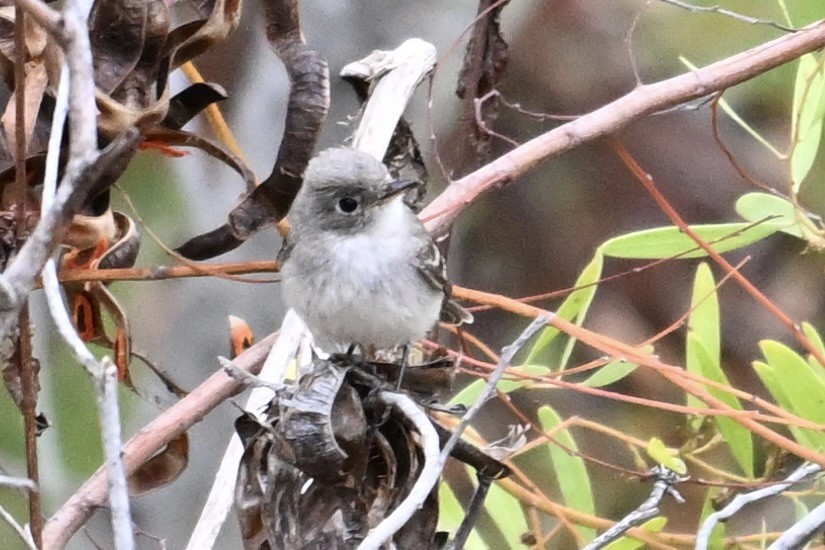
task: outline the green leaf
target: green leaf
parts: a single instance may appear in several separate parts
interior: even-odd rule
[[[758,222],[770,217],[771,223],[782,227],[780,231],[799,238],[805,238],[805,231],[801,222],[804,218],[796,210],[793,204],[783,198],[770,194],[757,192],[745,194],[737,200],[735,207],[737,213],[747,220],[753,222]]]
[[[557,445],[549,442],[539,448],[549,450],[550,458],[558,485],[566,505],[578,511],[593,515],[595,514],[595,508],[590,480],[584,462],[580,457],[572,455]],[[541,406],[538,411],[538,417],[542,428],[546,431],[550,431],[561,423],[561,419],[555,411],[548,406]],[[565,429],[555,433],[554,437],[559,444],[572,450],[578,450],[576,443],[569,431]],[[578,525],[576,529],[583,539],[589,542],[597,535],[594,529]]]
[[[813,372],[810,365],[798,354],[790,348],[776,341],[768,340],[763,340],[759,344],[767,362],[780,376],[780,380],[784,394],[793,397],[790,410],[799,416],[820,423],[825,423],[825,382]]]
[[[583,385],[596,388],[606,386],[614,383],[626,377],[636,369],[638,365],[624,360],[615,360],[601,367],[587,379],[582,382]]]
[[[794,410],[793,400],[787,396],[794,395],[794,389],[785,385],[784,374],[780,376],[776,370],[782,370],[761,361],[753,361],[752,364],[758,376],[776,401],[783,409],[793,412]],[[797,442],[807,447],[814,449],[821,449],[825,448],[825,434],[806,429],[799,428],[795,426],[789,425],[788,427]]]
[[[605,242],[599,249],[608,256],[631,259],[664,259],[678,256],[683,259],[704,257],[708,255],[687,235],[681,232],[679,228],[674,226],[666,226],[636,232],[619,236]],[[746,223],[732,223],[690,226],[700,237],[713,246],[714,250],[721,253],[743,247],[763,239],[782,229],[769,221],[758,225]]]
[[[715,280],[708,264],[703,261],[697,268],[695,276],[691,301],[691,313],[688,320],[688,329],[704,347],[711,359],[718,364],[720,360],[721,351],[720,334],[720,319],[719,306]]]
[[[636,539],[627,536],[618,539],[605,546],[603,550],[637,550],[645,547],[645,543]],[[647,521],[638,527],[644,530],[653,533],[661,532],[667,524],[667,517],[657,516]]]
[[[822,105],[825,80],[823,73],[822,58],[811,53],[800,57],[794,90],[794,95],[792,121],[792,132],[793,146],[791,156],[791,175],[794,193],[798,193],[817,156],[822,132],[822,124],[823,110]]]
[[[687,468],[685,464],[678,456],[678,451],[674,449],[666,447],[663,441],[659,437],[654,437],[649,440],[646,450],[647,454],[655,461],[659,464],[680,475],[686,474]]]
[[[453,405],[462,404],[468,407],[477,400],[486,386],[488,382],[482,378],[478,378],[469,384],[451,399],[450,404]],[[513,376],[509,373],[505,373],[504,377],[499,381],[496,388],[500,391],[507,393],[517,390],[523,387],[535,383],[532,380],[519,378]],[[516,372],[531,376],[546,376],[550,371],[549,367],[538,365],[523,365],[516,367],[510,367],[509,371]]]
[[[574,322],[579,325],[583,323],[597,289],[597,282],[601,276],[603,265],[603,256],[598,250],[594,257],[582,271],[575,283],[576,290],[565,299],[556,312],[559,317]],[[539,354],[546,350],[559,334],[560,330],[552,326],[544,329],[530,350],[525,363],[535,362]],[[576,339],[569,339],[565,353],[559,365],[553,365],[554,370],[563,370],[569,358],[569,350],[571,351]]]
[[[523,548],[521,541],[524,534],[530,531],[520,502],[509,493],[494,483],[490,488],[485,501],[485,507],[498,529],[504,536],[510,548]],[[476,471],[468,467],[468,471],[474,476]],[[489,544],[484,548],[490,548]]]
[[[801,328],[804,334],[816,348],[819,352],[825,354],[825,343],[823,343],[822,337],[813,325],[807,322],[801,322]]]
[[[748,477],[754,477],[753,467],[754,457],[753,441],[751,432],[730,417],[718,416],[713,419],[720,432],[743,471]],[[710,355],[699,341],[694,333],[689,333],[687,337],[688,347],[691,351],[688,357],[688,369],[715,382],[729,385],[728,379],[722,370],[718,360],[711,359]],[[713,387],[705,387],[709,393],[729,406],[737,410],[743,410],[740,402],[735,396]]]
[[[808,322],[802,322],[801,327],[802,331],[815,348],[822,354],[825,354],[825,345],[818,331]],[[808,363],[814,373],[822,379],[825,384],[825,367],[812,355],[808,355]]]
[[[721,367],[720,316],[718,298],[712,273],[710,267],[704,262],[698,266],[695,277],[691,301],[691,313],[688,320],[688,334],[686,338],[686,367],[689,372],[702,376],[717,383],[729,385],[729,381]],[[719,430],[746,475],[753,478],[753,441],[749,431],[731,418],[718,416],[714,420]],[[706,387],[708,392],[734,409],[743,410],[738,399],[728,393],[712,387]],[[702,407],[703,402],[690,394],[687,401],[689,406]],[[702,419],[697,417],[696,424],[701,423]]]
[[[444,482],[439,485],[439,511],[438,530],[454,533],[458,529],[466,514],[463,508],[448,483]],[[469,536],[465,548],[469,550],[482,549],[486,547],[476,531],[474,529]]]

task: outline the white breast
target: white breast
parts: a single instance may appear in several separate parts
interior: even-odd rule
[[[388,205],[368,233],[324,239],[307,246],[297,243],[292,255],[303,254],[310,248],[315,255],[323,249],[326,260],[313,263],[313,268],[303,274],[289,268],[295,257],[285,265],[283,283],[285,300],[304,320],[321,348],[330,352],[345,350],[352,343],[388,348],[421,339],[438,319],[443,295],[428,285],[411,262],[420,243],[410,232],[409,217],[414,216],[399,198]]]

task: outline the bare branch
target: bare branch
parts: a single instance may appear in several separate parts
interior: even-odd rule
[[[5,487],[33,492],[38,491],[37,485],[31,480],[27,478],[20,478],[4,475],[0,475],[0,487]]]
[[[443,465],[439,459],[439,437],[429,418],[424,412],[408,395],[384,391],[379,394],[381,399],[394,407],[409,419],[421,436],[421,445],[423,453],[423,465],[419,476],[406,498],[368,534],[358,547],[358,550],[377,550],[411,519],[413,514],[419,509],[438,481]]]
[[[739,13],[716,6],[699,6],[678,0],[657,0],[660,2],[672,5],[692,12],[705,13],[714,13],[732,18],[749,24],[769,26],[782,31],[789,32],[795,32],[798,30],[780,24],[774,21],[761,19]]]
[[[818,22],[806,28],[694,71],[653,84],[638,87],[624,96],[590,113],[534,138],[472,173],[454,182],[422,212],[421,216],[434,236],[442,236],[457,216],[470,204],[489,191],[512,182],[546,160],[560,155],[582,144],[614,133],[633,121],[655,112],[703,97],[738,84],[825,46],[825,22]]]
[[[503,349],[498,365],[488,378],[487,385],[473,404],[466,412],[453,434],[438,454],[438,437],[436,433],[435,446],[437,457],[433,459],[429,456],[428,445],[429,431],[435,431],[430,421],[417,405],[413,404],[413,409],[401,399],[407,396],[382,391],[381,398],[395,406],[415,424],[423,439],[425,462],[418,479],[409,494],[393,512],[371,531],[358,548],[360,550],[370,550],[377,549],[397,532],[422,505],[432,489],[437,484],[444,466],[471,420],[491,397],[498,382],[517,353],[535,333],[547,324],[550,319],[546,316],[541,316],[534,320],[513,343]],[[417,415],[423,416],[426,427],[421,425]]]
[[[124,445],[122,453],[125,471],[128,476],[161,449],[170,441],[204,418],[210,411],[225,400],[243,390],[244,386],[233,379],[220,370],[196,388],[186,397],[171,407],[143,428]],[[73,494],[47,522],[44,531],[44,547],[52,549],[63,548],[71,537],[88,519],[97,507],[104,505],[107,495],[106,468],[100,468]],[[267,354],[276,340],[276,334],[263,339],[234,360],[235,366],[254,373],[258,373]]]
[[[24,543],[29,550],[38,550],[31,536],[15,519],[6,509],[0,506],[0,517],[11,527]]]
[[[786,531],[772,544],[768,548],[768,550],[790,550],[801,548],[815,535],[825,527],[825,502],[823,502],[798,522]]]
[[[637,508],[599,536],[586,546],[583,550],[598,550],[623,536],[631,528],[639,526],[648,520],[660,514],[659,506],[666,493],[670,495],[681,504],[685,501],[673,486],[678,483],[687,479],[670,470],[661,466],[655,466],[651,472],[656,481],[649,497]]]
[[[229,442],[203,510],[187,545],[187,550],[207,550],[212,548],[232,506],[239,463],[244,450],[240,437],[235,432]],[[260,388],[253,389],[244,409],[255,414],[271,400],[274,387],[281,384],[289,364],[294,356],[304,332],[306,326],[294,311],[289,310],[280,327],[278,340],[268,355],[259,377],[255,377],[255,384],[261,384]],[[241,382],[248,385],[247,377],[254,377],[251,373],[224,359],[221,363],[225,371],[234,379],[244,378]]]
[[[798,482],[805,480],[822,471],[822,465],[811,463],[805,463],[786,478],[783,482],[747,493],[738,495],[723,509],[708,516],[698,531],[695,546],[696,550],[708,550],[710,538],[715,527],[719,522],[723,522],[731,518],[747,505],[779,494]]]

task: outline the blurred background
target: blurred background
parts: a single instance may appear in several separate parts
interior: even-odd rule
[[[679,55],[701,66],[782,35],[780,31],[714,14],[692,13],[658,1],[630,0],[513,0],[504,11],[503,29],[510,46],[509,73],[499,88],[505,99],[532,111],[569,115],[588,112],[632,90],[638,79],[647,84],[684,72]],[[604,142],[594,142],[544,164],[509,187],[490,194],[467,210],[456,224],[450,251],[450,273],[457,284],[516,297],[569,288],[601,242],[628,231],[668,224],[668,220]],[[449,152],[465,138],[456,130],[459,107],[454,88],[477,3],[471,0],[391,2],[377,0],[318,0],[301,2],[306,39],[328,60],[332,77],[332,105],[320,148],[344,143],[359,105],[348,87],[335,77],[344,65],[377,49],[392,49],[411,36],[435,43],[440,56],[431,111],[427,107],[426,86],[422,86],[407,110],[431,169],[431,198],[448,183],[433,157],[439,150],[448,169],[459,165]],[[228,315],[243,317],[260,337],[276,330],[284,313],[276,284],[252,284],[204,278],[173,281],[115,283],[110,287],[130,317],[135,347],[189,390],[218,369],[216,356],[229,354]],[[732,205],[740,194],[755,190],[737,174],[713,139],[708,105],[649,116],[617,134],[690,224],[738,220]],[[44,512],[49,516],[103,461],[91,381],[55,338],[41,295],[33,298],[37,355],[42,363],[40,408],[54,424],[39,438]],[[220,105],[258,177],[270,172],[279,145],[288,86],[282,67],[264,39],[259,3],[247,0],[242,23],[227,42],[195,60],[207,80],[224,85],[231,98]],[[179,160],[141,152],[122,183],[144,224],[171,247],[222,223],[244,188],[236,174],[196,151]],[[642,341],[672,323],[687,310],[695,261],[670,261],[661,266],[600,285],[586,326],[630,343]],[[143,531],[165,540],[168,548],[183,548],[199,515],[239,410],[227,402],[190,431],[191,462],[175,484],[134,500],[134,519]],[[783,235],[730,255],[732,262],[751,256],[742,272],[793,318],[823,327],[822,256],[805,251],[799,241]],[[752,391],[762,391],[749,370],[761,338],[789,339],[779,324],[735,285],[726,285],[721,291],[724,365],[734,384]],[[546,401],[563,415],[582,415],[644,438],[658,433],[669,445],[679,446],[681,417],[566,392],[514,394],[517,405],[527,413]],[[783,151],[789,145],[794,66],[789,64],[724,94],[741,116]],[[719,131],[739,162],[763,182],[785,191],[789,169],[723,115]],[[646,496],[647,486],[591,464],[589,468],[601,517],[619,518]],[[0,397],[0,464],[9,474],[24,475],[22,419],[5,392]],[[498,312],[479,313],[472,331],[495,349],[511,341],[526,321]],[[536,120],[503,106],[495,130],[521,143],[560,123]],[[636,372],[612,389],[652,398],[679,399],[677,392],[646,372]],[[281,244],[276,232],[269,229],[220,261],[274,259]],[[129,436],[158,414],[158,410],[123,391],[124,433]],[[109,547],[108,515],[102,511],[69,545],[74,549]],[[783,21],[776,2],[724,1],[723,7],[765,19]],[[481,419],[490,438],[502,435],[516,419],[502,408],[491,405]],[[583,436],[581,450],[632,468],[631,458],[613,452],[606,441]],[[138,266],[175,264],[145,232]],[[657,343],[657,352],[665,361],[682,362],[683,329]],[[793,0],[794,25],[801,26],[822,15],[820,0]],[[18,517],[26,517],[22,496],[0,488],[0,503]],[[216,548],[241,548],[235,520],[230,517]],[[667,527],[672,530],[693,525],[699,510],[685,509]],[[609,260],[604,274],[620,273],[641,263]],[[825,196],[801,197],[812,212],[825,213]],[[0,523],[0,548],[16,548],[19,542]],[[536,464],[536,480],[554,494],[553,478]],[[494,157],[513,147],[494,140]],[[188,127],[212,135],[199,118]],[[158,548],[158,543],[141,536],[140,548]],[[118,209],[133,214],[117,192]],[[811,177],[824,176],[820,158]],[[175,90],[186,82],[176,72]],[[593,358],[585,349],[578,359]],[[551,309],[559,302],[541,302]]]

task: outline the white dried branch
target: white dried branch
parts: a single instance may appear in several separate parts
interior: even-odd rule
[[[379,159],[383,159],[397,124],[405,109],[414,90],[428,73],[433,69],[436,61],[436,50],[433,45],[420,39],[414,38],[406,41],[393,51],[376,51],[361,60],[346,65],[341,71],[341,77],[356,78],[370,82],[376,81],[368,102],[364,108],[363,116],[353,137],[352,148],[366,152]]]
[[[407,395],[386,391],[382,391],[379,396],[381,400],[394,407],[408,419],[409,419],[421,436],[421,444],[423,456],[423,464],[421,473],[405,499],[385,518],[376,527],[372,529],[358,547],[358,550],[377,550],[401,528],[405,525],[416,511],[420,509],[440,477],[443,466],[440,460],[439,437],[429,418],[420,407]]]
[[[15,532],[24,543],[28,550],[38,550],[29,532],[19,524],[11,514],[4,508],[0,505],[0,516]]]
[[[498,382],[518,352],[534,334],[548,323],[550,317],[542,316],[534,320],[519,336],[513,343],[503,349],[499,362],[489,376],[485,388],[465,414],[451,437],[439,452],[437,433],[435,441],[436,456],[431,460],[428,454],[430,431],[435,432],[430,420],[414,402],[412,410],[401,398],[406,396],[382,391],[381,398],[385,401],[394,405],[411,420],[422,435],[425,459],[421,473],[409,495],[377,526],[372,529],[357,550],[367,550],[378,549],[409,521],[412,516],[423,504],[432,489],[438,482],[444,467],[452,451],[472,419],[492,396]],[[422,422],[418,415],[424,416]]]
[[[674,485],[687,479],[662,466],[655,466],[650,473],[657,479],[649,497],[638,507],[600,535],[582,550],[598,550],[620,538],[631,528],[641,525],[648,520],[660,514],[659,505],[666,494],[670,494],[678,503],[683,504],[685,499],[676,491]]]
[[[213,547],[232,506],[239,464],[244,449],[239,436],[233,433],[222,460],[206,502],[186,547],[187,550],[209,550]],[[257,377],[264,386],[253,389],[244,409],[255,414],[271,400],[273,391],[271,386],[281,386],[288,367],[300,343],[305,327],[303,322],[294,311],[289,310],[284,319],[278,334],[278,340],[269,353],[260,374]],[[255,376],[232,364],[231,376],[237,380],[241,372],[248,376]],[[225,372],[227,366],[223,364]]]
[[[80,176],[88,164],[97,158],[96,123],[97,110],[94,101],[94,86],[91,51],[86,23],[92,1],[66,1],[62,19],[40,2],[17,0],[17,5],[33,15],[39,21],[48,13],[50,18],[59,17],[52,30],[59,31],[58,42],[65,45],[66,61],[71,76],[69,98],[72,123],[70,130],[70,150],[64,180],[51,207],[45,210],[33,232],[0,278],[0,337],[5,337],[16,323],[19,312],[34,287],[36,279],[55,246],[54,239],[59,230],[66,206],[76,191]]]
[[[52,258],[47,261],[42,273],[44,290],[51,316],[55,323],[61,336],[93,379],[97,398],[101,431],[106,459],[109,501],[115,546],[119,550],[133,550],[134,541],[127,482],[121,457],[122,447],[120,417],[117,395],[117,370],[108,358],[98,361],[77,333],[65,305],[58,277],[56,259]],[[52,207],[55,200],[60,152],[64,126],[70,103],[70,83],[73,77],[65,65],[62,69],[48,145],[41,212],[42,217]],[[67,2],[65,10],[75,9],[75,13],[66,13],[67,22],[79,17],[85,28],[85,21],[91,8],[91,1],[84,6],[74,6],[73,2]],[[96,134],[93,146],[96,151]],[[91,56],[86,60],[91,63]]]
[[[0,475],[0,487],[5,487],[14,489],[34,492],[38,490],[37,486],[30,478],[22,478],[4,475]]]
[[[825,502],[823,502],[805,516],[805,517],[783,533],[777,540],[768,547],[768,550],[792,550],[804,547],[805,544],[825,527]]]
[[[713,530],[718,523],[726,521],[735,515],[744,507],[749,504],[780,494],[796,483],[805,480],[822,471],[822,465],[811,463],[805,463],[797,469],[782,482],[744,494],[739,494],[726,506],[721,510],[709,515],[698,531],[695,546],[695,550],[707,550]]]

